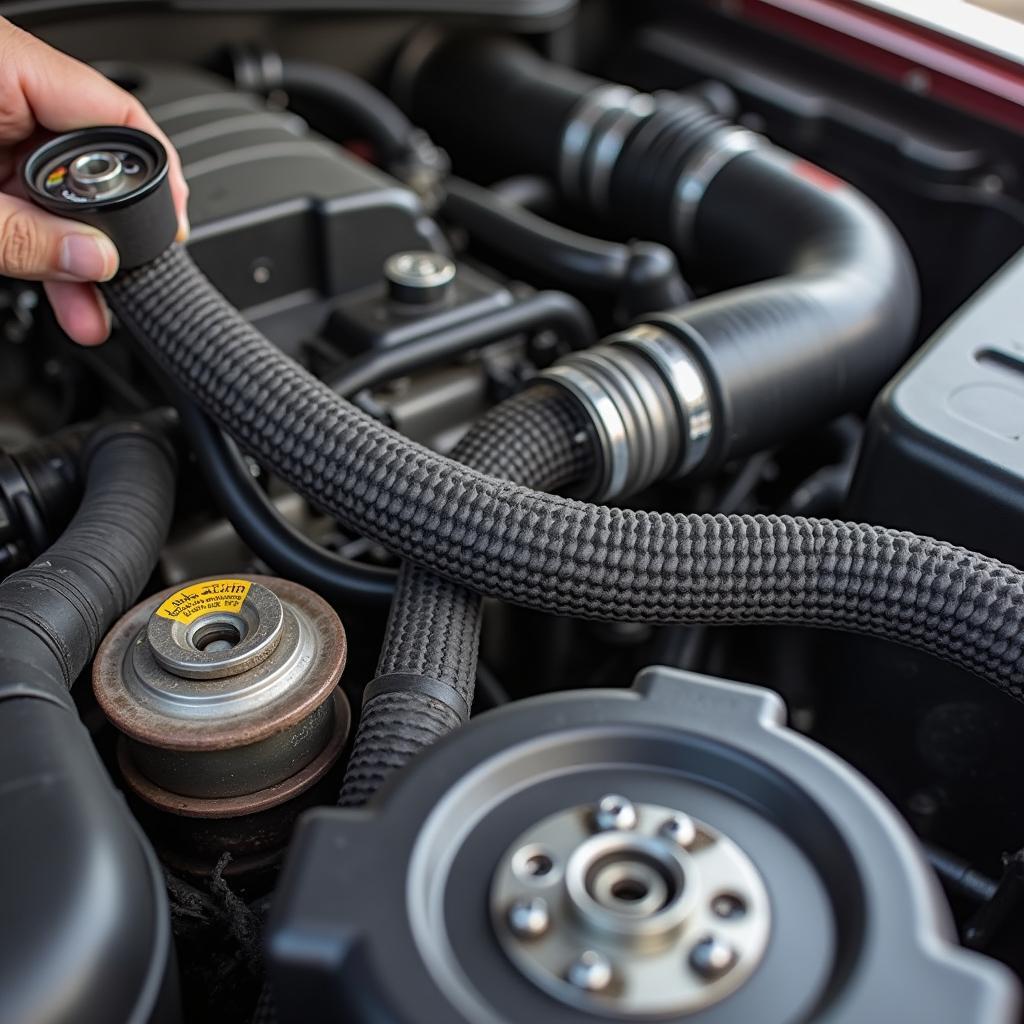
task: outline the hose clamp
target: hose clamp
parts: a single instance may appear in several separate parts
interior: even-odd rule
[[[690,352],[674,335],[660,327],[648,324],[640,324],[611,339],[615,343],[630,346],[651,361],[665,380],[675,404],[683,442],[679,447],[679,459],[668,474],[670,479],[678,479],[694,471],[706,457],[712,441],[714,421],[709,387],[705,374]]]
[[[720,171],[737,156],[769,144],[764,138],[741,126],[730,126],[713,134],[704,145],[697,149],[684,166],[675,186],[670,213],[671,236],[678,251],[689,257],[691,252],[697,209],[711,183]]]
[[[566,389],[581,406],[589,419],[600,450],[599,467],[587,493],[596,501],[605,502],[641,491],[658,480],[682,477],[697,468],[707,455],[712,440],[713,418],[709,387],[701,369],[684,345],[668,331],[650,324],[640,324],[591,349],[574,353],[545,370],[537,379]]]
[[[601,450],[597,475],[586,488],[587,495],[599,502],[604,502],[625,492],[630,473],[631,455],[627,428],[618,406],[602,382],[594,379],[592,375],[572,362],[570,356],[570,361],[558,363],[546,369],[538,378],[563,387],[581,404],[590,419]]]

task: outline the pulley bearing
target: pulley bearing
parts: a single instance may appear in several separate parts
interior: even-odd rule
[[[133,608],[116,624],[102,644],[94,664],[94,688],[99,705],[122,735],[117,759],[131,793],[162,813],[195,819],[228,820],[268,812],[307,793],[336,763],[348,734],[350,715],[347,701],[337,684],[345,663],[346,644],[343,626],[329,605],[311,591],[283,580],[250,575],[246,578],[201,580],[161,593]]]
[[[28,195],[36,204],[57,215],[86,223],[106,233],[118,249],[121,270],[135,268],[157,257],[174,241],[177,231],[177,217],[170,188],[166,150],[159,141],[141,130],[119,126],[105,126],[82,129],[58,136],[42,145],[30,155],[23,166],[23,180]]]

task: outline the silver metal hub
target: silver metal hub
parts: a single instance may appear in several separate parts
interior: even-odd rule
[[[80,155],[71,163],[69,175],[72,185],[82,191],[91,189],[98,193],[105,193],[117,187],[124,174],[123,163],[116,153],[109,151],[94,151]]]
[[[548,817],[519,837],[500,862],[491,887],[491,918],[504,950],[520,970],[555,998],[588,1011],[623,1018],[648,1018],[690,1013],[716,1003],[737,989],[751,974],[764,955],[770,936],[770,903],[762,878],[751,860],[735,843],[708,825],[670,807],[634,803],[619,794],[607,794],[590,806],[574,807]]]
[[[248,577],[199,580],[157,596],[136,607],[115,626],[98,653],[94,667],[94,688],[102,708],[125,737],[134,766],[152,783],[184,798],[221,799],[250,795],[282,783],[316,760],[338,730],[334,692],[345,658],[344,631],[335,614],[319,597],[287,581]]]

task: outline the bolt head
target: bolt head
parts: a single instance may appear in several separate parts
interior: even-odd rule
[[[509,928],[518,938],[526,940],[539,938],[545,934],[550,926],[550,916],[547,902],[541,897],[524,897],[511,902],[507,912],[507,920]]]
[[[402,303],[428,303],[444,297],[456,276],[457,270],[456,264],[449,257],[430,251],[404,251],[393,254],[384,263],[384,276],[388,283],[391,298]]]
[[[581,990],[598,994],[608,989],[614,979],[614,969],[610,960],[603,954],[595,950],[585,950],[568,968],[566,978],[568,982]]]
[[[684,849],[688,849],[697,838],[697,830],[695,824],[689,816],[681,814],[667,819],[659,828],[659,835]]]
[[[711,902],[712,913],[724,920],[735,920],[744,916],[746,912],[746,904],[741,897],[729,893],[716,895]]]
[[[715,936],[709,935],[701,939],[691,950],[689,962],[694,971],[707,981],[716,980],[728,972],[735,964],[738,958],[736,951],[732,946]]]
[[[616,794],[609,794],[602,797],[596,805],[593,816],[594,825],[598,831],[627,831],[635,828],[638,820],[636,808],[627,798]]]

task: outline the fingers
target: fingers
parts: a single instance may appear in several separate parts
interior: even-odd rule
[[[44,283],[44,289],[60,326],[71,339],[82,345],[89,346],[97,345],[105,341],[110,332],[111,324],[110,313],[100,293],[94,285],[73,282],[52,281]]]
[[[56,217],[17,197],[0,193],[0,275],[30,280],[95,282],[109,280],[118,269],[118,254],[110,239],[91,227]]]
[[[49,46],[0,18],[0,145],[11,145],[26,139],[39,125],[56,133],[97,125],[116,125],[136,128],[154,135],[167,148],[170,184],[179,220],[179,241],[187,237],[188,225],[186,209],[188,192],[178,156],[170,142],[137,100],[94,69]]]

